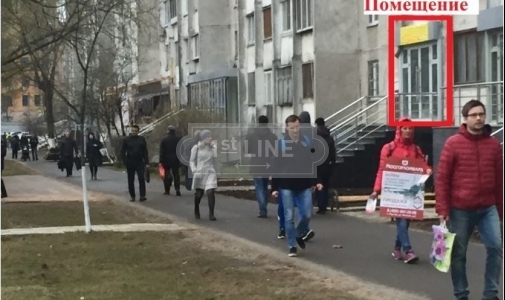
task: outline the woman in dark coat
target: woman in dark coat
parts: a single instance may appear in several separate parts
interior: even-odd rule
[[[103,144],[97,139],[96,139],[94,134],[89,132],[86,147],[86,156],[88,160],[91,173],[91,180],[97,180],[97,175],[98,165],[101,165],[102,157],[100,150],[101,149],[103,148]]]

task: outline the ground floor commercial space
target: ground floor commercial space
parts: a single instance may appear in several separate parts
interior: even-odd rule
[[[447,74],[448,68],[453,72],[454,116],[455,125],[461,123],[460,114],[461,107],[468,101],[472,99],[479,99],[486,105],[488,112],[488,122],[495,124],[503,124],[503,25],[495,22],[478,22],[479,26],[473,29],[461,32],[446,32],[446,23],[434,21],[404,26],[396,27],[396,49],[395,70],[397,75],[398,85],[396,105],[396,117],[409,117],[416,120],[442,120],[446,118],[447,89],[448,83]],[[448,66],[447,39],[447,34],[452,34],[454,43],[452,53],[453,66]]]

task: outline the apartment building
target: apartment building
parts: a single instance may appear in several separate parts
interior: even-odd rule
[[[38,116],[42,115],[44,111],[43,100],[43,93],[38,88],[37,83],[30,79],[31,76],[25,76],[21,74],[12,78],[7,82],[3,82],[1,98],[2,122],[7,122],[22,123],[28,117]],[[27,65],[30,63],[28,57],[24,57],[19,61],[23,65]]]
[[[237,11],[237,0],[217,0],[209,1],[187,0],[167,0],[160,3],[160,23],[163,29],[162,37],[164,38],[163,49],[161,57],[161,75],[171,78],[172,92],[171,100],[179,106],[207,110],[216,117],[216,121],[238,122],[238,81],[237,74],[238,50],[236,41],[238,36]]]

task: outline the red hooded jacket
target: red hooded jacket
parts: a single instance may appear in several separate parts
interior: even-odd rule
[[[473,210],[485,208],[496,205],[500,216],[503,217],[503,164],[502,149],[498,140],[490,136],[492,130],[490,126],[486,125],[482,134],[476,136],[469,133],[465,123],[460,128],[458,133],[448,138],[443,148],[440,158],[435,181],[436,203],[436,211],[439,215],[448,216],[451,208],[466,210]]]
[[[408,158],[419,158],[425,160],[425,156],[419,146],[415,145],[411,139],[404,139],[401,135],[401,127],[397,127],[394,141],[386,144],[383,146],[380,155],[380,161],[378,170],[374,186],[374,192],[379,193],[382,187],[382,178],[385,165],[386,159],[390,157]],[[398,121],[411,121],[405,118]],[[425,168],[425,172],[429,167],[426,162]]]

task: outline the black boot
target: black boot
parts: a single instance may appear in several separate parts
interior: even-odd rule
[[[217,220],[214,215],[215,201],[215,196],[214,191],[208,191],[207,196],[208,196],[209,214],[209,218],[211,221],[215,221]]]
[[[199,207],[201,199],[201,197],[199,197],[198,193],[195,193],[194,204],[194,211],[195,219],[200,219],[200,212]]]

